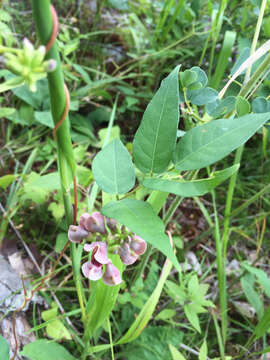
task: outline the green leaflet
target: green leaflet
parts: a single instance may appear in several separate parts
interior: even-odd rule
[[[143,173],[161,173],[165,171],[171,161],[176,142],[176,137],[179,118],[179,93],[178,74],[180,65],[173,70],[167,78],[163,80],[159,89],[147,107],[140,125],[136,133],[133,144],[133,151],[135,164]]]
[[[20,355],[22,355],[30,359],[31,360],[46,360],[50,359],[59,360],[75,360],[75,358],[62,346],[55,342],[53,342],[49,340],[41,339],[43,340],[37,340],[33,342],[26,345],[20,353]]]
[[[134,167],[132,162],[131,157],[128,151],[125,147],[120,140],[116,139],[103,148],[95,157],[92,165],[92,169],[94,177],[97,183],[102,190],[108,193],[113,194],[123,194],[127,192],[134,186],[135,182],[135,174]]]
[[[233,166],[223,170],[214,172],[209,178],[190,181],[176,180],[155,179],[155,178],[146,179],[142,182],[144,186],[151,189],[158,190],[175,194],[180,196],[187,197],[201,196],[212,190],[221,183],[227,179],[239,169],[239,165],[233,165]]]
[[[265,113],[245,115],[243,117],[231,119],[223,119],[215,120],[203,125],[195,127],[186,133],[177,144],[174,155],[175,168],[181,171],[199,169],[209,165],[223,158],[231,152],[246,142],[266,121],[270,119],[270,112]]]

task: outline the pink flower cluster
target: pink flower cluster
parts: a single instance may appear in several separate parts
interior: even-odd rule
[[[82,271],[85,277],[95,281],[101,278],[105,284],[112,286],[120,284],[122,281],[120,272],[112,263],[108,256],[108,246],[106,242],[100,241],[96,241],[92,243],[84,245],[84,250],[90,252],[92,251],[91,260],[82,265]],[[71,225],[68,232],[68,237],[70,241],[80,243],[89,236],[89,232],[94,233],[106,234],[105,220],[104,216],[98,212],[95,212],[91,215],[86,213],[81,216],[79,222],[79,226]],[[117,252],[125,265],[132,265],[145,251],[147,246],[145,241],[137,235],[129,236],[122,244],[117,247]],[[108,228],[116,229],[116,222],[112,219],[107,221]],[[105,266],[105,270],[103,274],[103,266]]]
[[[122,281],[120,272],[112,263],[108,257],[107,250],[107,243],[103,242],[92,242],[94,243],[84,245],[84,250],[89,252],[92,251],[91,260],[87,262],[82,265],[82,271],[85,277],[89,278],[91,280],[98,280],[102,277],[104,283],[111,286],[120,284]],[[104,275],[102,269],[105,264],[105,270]]]

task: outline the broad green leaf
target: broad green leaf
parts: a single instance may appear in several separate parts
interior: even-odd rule
[[[181,171],[199,169],[211,164],[223,158],[244,143],[266,122],[270,119],[270,112],[260,114],[250,114],[239,118],[214,120],[209,123],[193,128],[184,135],[177,144],[174,156],[174,162],[177,169]]]
[[[135,164],[143,173],[162,173],[166,170],[172,158],[172,155],[175,148],[177,130],[179,118],[179,96],[178,73],[180,66],[177,66],[170,74],[167,78],[163,80],[159,89],[147,107],[140,125],[136,133],[133,144],[133,151]]]
[[[270,307],[268,307],[264,314],[262,318],[256,326],[254,330],[254,335],[255,333],[256,339],[257,339],[263,336],[270,327]]]
[[[30,359],[31,360],[46,360],[50,359],[57,360],[76,360],[64,347],[55,342],[43,339],[41,340],[37,340],[33,342],[26,345],[20,353],[20,355],[22,355]]]
[[[10,358],[10,354],[9,345],[5,338],[3,338],[0,334],[0,346],[1,360],[9,360]]]
[[[201,327],[200,329],[199,319],[197,314],[194,310],[192,304],[186,304],[188,305],[184,305],[184,310],[185,314],[187,317],[189,321],[196,330],[200,333],[201,333]]]
[[[4,190],[16,179],[17,175],[9,174],[11,175],[5,175],[1,177],[0,178],[0,188],[4,189]]]
[[[118,202],[114,201],[109,203],[102,208],[102,212],[105,216],[116,219],[120,223],[128,227],[132,231],[159,250],[170,259],[175,267],[181,272],[181,268],[171,247],[168,236],[164,234],[165,229],[162,220],[158,217],[149,203],[138,200],[130,199],[124,199]]]
[[[135,182],[135,173],[133,164],[131,158],[130,154],[121,141],[116,139],[103,148],[95,157],[92,165],[92,169],[94,177],[99,187],[104,191],[111,194],[124,194],[130,190],[134,186]]]
[[[92,294],[87,305],[87,318],[88,320],[86,325],[87,331],[92,336],[97,329],[102,326],[105,320],[109,317],[112,310],[115,304],[121,285],[113,286],[109,286],[105,284],[100,279],[95,285],[95,289]],[[119,269],[122,275],[123,265],[118,255],[110,255],[110,258],[115,266]]]
[[[172,357],[173,360],[186,360],[186,359],[172,344],[169,344],[169,347]]]
[[[199,360],[207,360],[207,344],[205,340],[204,341],[200,349],[199,358]]]
[[[153,178],[148,179],[144,179],[143,185],[148,188],[162,191],[175,194],[184,197],[188,197],[201,196],[212,190],[221,183],[227,179],[238,170],[239,166],[238,164],[223,170],[214,172],[209,178],[197,180],[188,181],[180,180],[169,180]]]

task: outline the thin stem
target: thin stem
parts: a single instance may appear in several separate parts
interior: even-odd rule
[[[183,197],[177,196],[176,196],[170,206],[166,213],[163,221],[166,227],[168,223],[169,223],[175,212],[183,200]]]
[[[222,333],[223,341],[224,345],[226,341],[227,323],[227,302],[226,281],[225,266],[226,258],[223,257],[221,237],[220,234],[220,229],[218,215],[216,205],[216,200],[215,193],[213,190],[211,193],[212,197],[214,213],[215,227],[215,241],[216,245],[217,263],[218,276],[219,296],[221,316]],[[224,358],[221,359],[224,360]]]
[[[216,316],[216,315],[212,310],[212,315],[214,323],[217,336],[218,343],[221,357],[222,360],[225,359],[225,356],[224,347],[222,342],[222,338],[220,330]]]
[[[109,337],[111,348],[111,354],[112,360],[114,360],[114,352],[113,343],[112,334],[110,320],[108,316],[107,323],[107,324],[109,332]]]
[[[233,198],[238,172],[237,170],[236,174],[235,172],[230,179],[229,186],[227,194],[225,210],[224,217],[224,225],[222,241],[223,245],[223,257],[226,258],[227,253],[227,249],[229,237],[230,221],[231,214],[231,210]],[[243,145],[237,149],[234,161],[234,164],[238,164],[241,163],[241,160],[244,148],[244,145]]]

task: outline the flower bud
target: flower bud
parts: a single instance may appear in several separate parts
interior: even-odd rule
[[[105,272],[102,279],[104,283],[110,286],[112,286],[120,284],[122,281],[120,272],[112,263],[108,263],[106,266]]]
[[[80,217],[79,224],[88,231],[91,232],[98,232],[103,234],[107,233],[106,232],[104,217],[101,213],[97,212],[95,212],[91,215],[87,213],[84,214]]]
[[[78,243],[82,242],[83,239],[87,237],[88,237],[89,233],[83,228],[79,226],[71,225],[70,225],[68,233],[68,237],[70,241]]]
[[[24,38],[23,41],[23,53],[24,59],[23,63],[26,65],[30,65],[33,59],[34,55],[35,52],[34,47],[30,41],[26,38]]]
[[[30,52],[33,52],[34,51],[34,47],[30,41],[29,39],[25,38],[23,40],[23,48]]]
[[[46,54],[46,47],[42,45],[36,50],[35,51],[34,56],[31,63],[31,67],[34,68],[41,65],[44,58]]]
[[[53,59],[51,59],[49,60],[44,62],[43,65],[44,65],[43,67],[45,72],[51,72],[55,70],[57,66],[57,61]]]
[[[116,229],[117,225],[117,221],[114,219],[110,218],[106,220],[106,223],[110,230],[113,231]]]
[[[134,252],[130,250],[130,247],[128,243],[126,242],[119,247],[118,252],[119,255],[123,263],[123,264],[127,265],[131,265],[131,264],[135,263],[138,258],[138,255]]]
[[[130,243],[129,245],[132,250],[138,255],[143,255],[147,248],[147,245],[145,241],[140,237],[136,235],[134,235],[131,239]]]

